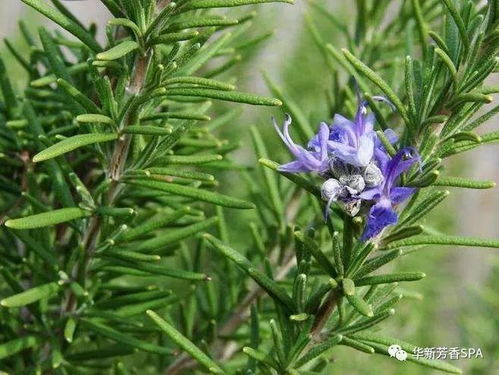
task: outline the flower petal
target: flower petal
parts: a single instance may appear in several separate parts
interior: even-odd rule
[[[393,185],[395,181],[401,174],[409,169],[413,165],[420,160],[419,155],[415,149],[411,147],[407,147],[400,150],[388,163],[386,169],[386,181],[385,188],[389,191]],[[409,159],[403,159],[407,157]]]
[[[310,172],[310,171],[309,167],[308,167],[300,161],[296,160],[279,166],[278,170],[282,172],[296,173],[305,172]]]
[[[374,188],[369,189],[365,189],[363,192],[356,196],[359,198],[365,200],[376,200],[380,198],[381,196],[381,191],[379,186]]]
[[[399,204],[401,203],[410,197],[410,196],[414,194],[416,190],[415,188],[405,187],[393,187],[390,192],[390,200],[391,200],[393,204]]]
[[[361,238],[362,241],[366,241],[378,235],[382,230],[388,226],[396,223],[398,219],[397,213],[393,210],[389,201],[382,200],[371,208],[368,215],[367,223]]]

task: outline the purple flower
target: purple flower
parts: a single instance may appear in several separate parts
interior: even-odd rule
[[[397,212],[394,210],[394,206],[403,202],[415,192],[415,188],[396,186],[396,182],[399,176],[421,159],[416,150],[412,148],[403,148],[391,160],[388,155],[384,153],[377,153],[377,160],[384,177],[383,181],[379,186],[365,190],[357,196],[362,199],[376,202],[371,208],[368,215],[366,227],[361,237],[362,242],[368,240],[378,235],[384,228],[397,222],[398,218]]]
[[[318,133],[316,136],[317,142],[313,144],[310,143],[308,150],[294,143],[289,133],[289,127],[292,121],[291,117],[287,114],[282,130],[278,126],[273,118],[273,124],[279,135],[288,148],[296,159],[296,160],[280,166],[278,171],[295,173],[302,172],[313,172],[324,173],[328,168],[328,151],[327,144],[330,134],[329,128],[325,123],[321,123],[319,129]]]
[[[331,126],[327,144],[327,148],[332,156],[348,164],[359,167],[366,167],[372,159],[374,151],[375,138],[376,134],[373,130],[374,116],[367,113],[367,102],[360,100],[359,105],[354,121],[352,121],[339,114],[335,115]],[[316,135],[309,143],[309,147],[317,147],[319,144],[319,135]]]

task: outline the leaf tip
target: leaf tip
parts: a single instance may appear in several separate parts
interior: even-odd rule
[[[14,225],[15,226],[12,225],[13,221],[14,220],[10,219],[6,221],[5,221],[4,225],[9,228],[13,228],[16,226]]]
[[[33,163],[37,163],[44,160],[42,156],[41,157],[39,152],[38,155],[37,153],[34,157],[33,155],[32,161]]]

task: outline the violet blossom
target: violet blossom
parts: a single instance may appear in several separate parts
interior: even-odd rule
[[[337,201],[350,216],[356,216],[362,208],[369,209],[366,227],[360,240],[366,241],[378,235],[384,228],[397,222],[398,216],[394,208],[414,193],[415,189],[396,185],[399,176],[417,162],[419,158],[416,149],[404,148],[391,158],[374,130],[374,116],[367,109],[367,102],[359,99],[359,106],[353,122],[337,113],[330,128],[324,121],[320,124],[318,132],[308,143],[306,148],[294,143],[289,132],[291,118],[288,114],[281,131],[274,120],[274,125],[279,135],[293,155],[295,160],[280,166],[278,170],[289,173],[314,172],[326,180],[321,187],[321,198],[326,202],[324,215],[327,221],[330,206]],[[388,128],[384,133],[390,143],[395,144],[398,140],[396,133]],[[392,104],[382,97],[373,97],[377,100]]]
[[[403,148],[392,159],[386,154],[379,160],[380,166],[384,179],[382,183],[376,187],[366,190],[359,194],[359,198],[368,201],[374,201],[375,203],[371,208],[367,217],[367,222],[366,227],[360,239],[366,241],[378,235],[382,230],[388,226],[396,223],[398,219],[398,215],[394,207],[409,198],[417,189],[409,187],[396,186],[396,182],[402,173],[410,169],[416,163],[420,160],[419,156],[416,150],[412,148]]]
[[[302,172],[315,172],[322,173],[327,170],[329,157],[328,155],[327,144],[330,133],[329,127],[325,123],[321,123],[318,133],[316,136],[317,142],[308,149],[308,150],[299,145],[295,144],[289,133],[289,128],[292,122],[291,117],[287,114],[282,130],[277,125],[274,118],[273,121],[274,126],[280,137],[296,159],[296,160],[280,166],[279,170],[283,172],[289,172],[293,173]]]

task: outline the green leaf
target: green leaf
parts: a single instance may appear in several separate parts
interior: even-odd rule
[[[69,82],[72,81],[68,70],[64,62],[63,57],[59,48],[57,47],[48,31],[42,27],[39,30],[40,39],[41,41],[51,69],[57,77],[63,78]]]
[[[369,345],[357,340],[350,337],[344,336],[340,343],[339,344],[341,345],[348,346],[360,351],[364,352],[368,354],[372,354],[376,352],[375,351],[373,347]]]
[[[177,168],[171,167],[166,168],[158,167],[151,167],[143,172],[148,173],[155,175],[155,174],[165,176],[170,176],[186,178],[195,180],[204,181],[215,181],[215,177],[213,175],[201,172],[185,170],[181,170]]]
[[[96,302],[95,307],[99,309],[116,309],[125,306],[133,304],[137,304],[143,302],[148,302],[152,300],[160,299],[164,299],[172,295],[172,290],[153,290],[151,291],[141,291],[136,293],[132,293],[121,295],[100,301]]]
[[[250,344],[252,349],[258,350],[260,339],[260,328],[258,311],[256,305],[252,303],[251,307],[250,320]],[[256,361],[250,357],[247,364],[246,369],[247,371],[251,371],[256,372]]]
[[[60,290],[61,286],[56,282],[53,282],[45,284],[27,290],[15,295],[5,298],[0,301],[0,305],[10,308],[21,307],[38,301],[45,298],[48,298],[54,295]]]
[[[123,133],[128,134],[139,134],[143,135],[164,136],[172,134],[172,129],[167,127],[152,126],[144,125],[130,125],[123,129]]]
[[[149,251],[164,247],[165,246],[185,239],[194,237],[198,233],[205,230],[214,225],[218,222],[218,217],[214,217],[207,220],[187,226],[183,228],[172,230],[166,233],[161,233],[150,239],[142,242],[136,246],[133,248],[138,251]]]
[[[191,28],[203,27],[220,26],[229,26],[238,24],[240,22],[236,19],[233,19],[225,17],[216,17],[212,16],[202,17],[203,16],[174,22],[168,26],[168,31],[173,30],[173,31],[186,29]]]
[[[457,83],[458,79],[457,70],[453,62],[449,56],[441,49],[436,47],[435,52],[437,54],[447,67],[452,76],[455,83]]]
[[[222,206],[231,208],[246,209],[250,209],[254,208],[253,203],[248,202],[217,193],[211,192],[196,188],[186,186],[182,186],[159,181],[147,181],[134,180],[132,181],[126,182],[131,185],[144,187],[150,189],[157,190],[176,195],[192,198]]]
[[[354,295],[355,293],[355,285],[353,281],[353,280],[346,278],[342,280],[342,285],[343,291],[345,295]]]
[[[355,310],[356,310],[361,314],[368,317],[373,317],[373,313],[371,305],[370,305],[364,301],[361,297],[355,294],[351,295],[346,294],[346,297],[348,301],[352,306]]]
[[[465,93],[457,96],[449,105],[450,109],[454,109],[461,105],[468,103],[483,103],[487,104],[492,102],[494,97],[490,95],[486,95],[478,92],[468,92],[470,93]]]
[[[68,94],[77,103],[89,113],[100,113],[101,111],[99,107],[91,100],[79,90],[67,81],[61,78],[56,81],[58,86]]]
[[[185,77],[175,77],[167,79],[161,85],[167,86],[175,84],[184,84],[204,86],[205,87],[230,91],[235,89],[234,85],[229,84],[212,79],[210,79],[199,77],[192,77],[189,76]]]
[[[81,114],[83,115],[79,115],[76,117],[76,121],[83,123],[97,123],[112,124],[115,122],[109,117],[104,115],[98,114]]]
[[[19,229],[21,230],[39,228],[54,225],[81,218],[90,216],[91,212],[74,207],[69,208],[65,208],[46,212],[17,219],[10,219],[5,222],[5,226],[14,229]]]
[[[208,281],[211,279],[206,274],[182,270],[183,269],[166,267],[161,264],[154,264],[146,262],[114,259],[113,261],[113,265],[122,266],[120,267],[128,268],[134,271],[142,271],[138,273],[143,273],[164,276],[179,279],[189,280],[196,281]]]
[[[160,157],[155,159],[155,163],[160,164],[163,166],[166,164],[193,165],[196,165],[214,162],[214,161],[218,161],[223,160],[223,155],[200,154],[202,155],[173,155]]]
[[[395,259],[401,255],[402,255],[402,250],[394,250],[382,255],[372,258],[365,262],[365,263],[355,274],[356,277],[359,278],[372,272]]]
[[[12,118],[14,114],[13,112],[17,105],[17,99],[11,83],[9,77],[10,76],[7,71],[4,62],[0,56],[0,86],[6,106],[6,109]]]
[[[274,214],[278,222],[282,222],[282,213],[284,213],[283,204],[277,181],[277,176],[270,170],[264,167],[263,174],[264,180],[272,205],[274,209]],[[256,127],[252,126],[250,129],[251,133],[257,156],[260,158],[268,156],[267,150],[264,143],[260,133]]]
[[[95,211],[97,214],[105,216],[119,217],[135,215],[137,214],[136,210],[132,209],[133,208],[112,207],[107,207],[103,206],[105,207],[98,207]]]
[[[284,104],[284,110],[290,113],[292,120],[297,123],[299,130],[303,139],[310,139],[315,134],[311,127],[308,118],[297,103],[288,95],[281,90],[270,78],[267,74],[264,74],[264,78],[268,87],[273,95],[280,99]]]
[[[147,315],[154,321],[162,331],[170,337],[170,339],[178,345],[191,356],[208,369],[211,373],[220,374],[226,373],[221,369],[217,363],[216,363],[187,338],[153,311],[147,310]]]
[[[358,286],[370,285],[391,283],[405,281],[416,281],[420,280],[426,276],[423,272],[403,272],[401,273],[389,274],[372,276],[360,278],[354,282]]]
[[[398,224],[397,227],[400,228],[410,225],[418,221],[450,195],[450,191],[434,191],[426,197],[418,204],[411,209],[404,211]]]
[[[51,159],[61,155],[72,151],[76,149],[87,145],[115,140],[118,138],[118,134],[107,133],[92,133],[88,134],[82,134],[73,136],[65,139],[55,144],[40,152],[33,157],[33,162],[35,163]]]
[[[481,137],[471,132],[463,131],[464,132],[459,132],[451,135],[447,138],[455,141],[453,142],[467,141],[476,142],[474,143],[479,143],[482,141]]]
[[[130,229],[124,233],[120,240],[120,241],[128,241],[133,240],[147,234],[151,233],[155,230],[160,228],[179,219],[188,214],[192,210],[188,207],[172,212],[166,212],[160,213],[156,215],[134,228]]]
[[[118,309],[113,310],[113,313],[120,317],[129,317],[136,316],[143,313],[148,310],[153,309],[163,309],[168,306],[174,303],[179,303],[180,298],[176,296],[170,296],[166,298],[160,298],[134,304],[129,304]]]
[[[423,245],[431,245],[435,244],[442,245],[463,246],[482,247],[499,248],[499,240],[493,239],[483,239],[470,237],[439,235],[422,235],[424,236],[419,236],[394,242],[385,247],[386,249],[399,248],[399,247]]]
[[[172,44],[179,41],[183,41],[192,39],[198,36],[199,32],[195,30],[191,31],[174,33],[165,33],[151,39],[151,41],[147,44],[152,46],[160,44]]]
[[[106,346],[95,350],[88,350],[78,351],[70,353],[65,354],[65,358],[71,362],[97,361],[101,359],[106,359],[114,357],[120,357],[133,354],[137,351],[131,346],[119,344],[111,345],[106,344]],[[120,374],[119,371],[115,373]],[[84,364],[80,365],[84,367]]]
[[[44,342],[42,338],[32,335],[22,337],[0,344],[0,360],[16,354],[23,351],[27,349],[33,348]]]
[[[318,244],[312,239],[306,236],[301,232],[295,232],[295,236],[298,241],[302,243],[305,247],[312,255],[318,263],[330,276],[334,278],[338,276],[338,274],[334,266],[329,259],[320,248]]]
[[[196,9],[213,8],[217,8],[234,7],[255,4],[268,3],[272,3],[276,2],[293,4],[295,0],[193,0],[187,3],[186,7],[181,7],[182,11],[187,11]]]
[[[76,321],[72,318],[68,318],[64,328],[64,336],[65,340],[69,343],[72,343],[73,341],[74,333],[76,329]]]
[[[144,341],[140,340],[136,338],[122,333],[106,325],[85,319],[80,319],[81,324],[90,330],[100,335],[108,338],[121,344],[128,345],[144,351],[156,354],[165,355],[173,355],[173,350],[168,348],[158,346],[154,344]]]
[[[413,345],[392,337],[384,336],[369,332],[359,332],[351,335],[354,339],[360,340],[373,347],[377,353],[383,354],[389,356],[388,347],[394,344],[400,345],[402,349],[408,353],[407,361],[411,361],[420,365],[453,374],[462,374],[461,370],[443,361],[424,359],[419,359],[411,355],[416,347]]]
[[[38,88],[39,87],[47,86],[51,84],[56,82],[58,78],[57,76],[53,74],[49,74],[47,75],[42,77],[34,80],[30,82],[30,86]],[[82,72],[87,71],[89,67],[88,63],[84,62],[85,63],[79,63],[68,67],[68,71],[71,75],[75,75]]]
[[[252,94],[234,91],[226,91],[202,88],[168,88],[166,95],[171,96],[200,97],[213,99],[217,99],[226,101],[244,103],[253,105],[274,106],[281,106],[282,104],[281,100],[261,96]]]
[[[97,54],[96,57],[99,60],[103,60],[107,61],[116,60],[138,49],[139,47],[138,43],[134,41],[124,41],[108,50]]]
[[[114,258],[132,262],[136,261],[143,262],[157,262],[161,260],[161,256],[157,255],[144,254],[139,252],[129,251],[121,249],[114,249],[112,250],[108,250],[101,254],[97,254],[96,256],[101,256],[105,258],[109,258],[113,259]]]
[[[443,176],[445,177],[440,177],[432,184],[435,186],[448,186],[465,188],[476,189],[487,189],[494,188],[497,184],[493,181],[482,181],[469,179],[467,178],[457,177]]]
[[[420,41],[422,45],[423,54],[425,54],[427,46],[428,32],[428,26],[424,18],[423,11],[422,13],[421,5],[419,0],[412,0],[411,2],[419,32],[420,37]]]
[[[204,48],[195,55],[183,66],[177,71],[177,75],[182,76],[186,76],[191,75],[199,69],[217,54],[228,42],[231,39],[232,35],[231,33],[226,33],[214,42],[208,45],[205,45]]]
[[[220,251],[223,255],[235,263],[245,272],[251,277],[272,297],[280,302],[291,311],[294,311],[294,303],[283,288],[278,285],[275,281],[256,269],[248,259],[238,252],[220,241],[210,234],[204,234],[204,238],[216,249]]]
[[[453,0],[441,0],[447,8],[458,28],[460,36],[464,44],[465,48],[468,48],[470,45],[470,43],[467,30],[463,20],[459,12],[456,8],[454,3]]]
[[[343,276],[344,272],[344,268],[342,256],[342,249],[340,245],[340,240],[339,233],[335,231],[332,234],[332,240],[333,244],[332,248],[333,252],[333,258],[338,271],[339,275]],[[328,221],[328,225],[332,227],[330,219]],[[333,230],[331,227],[331,231],[334,231]]]
[[[271,356],[259,350],[249,347],[245,346],[242,350],[247,355],[251,358],[267,366],[272,368],[277,369],[280,367],[278,365],[275,361]]]
[[[311,348],[308,352],[298,359],[294,366],[296,369],[303,366],[315,358],[316,358],[331,348],[339,344],[343,340],[343,335],[339,334],[335,334],[334,336],[328,339],[322,343],[317,344]]]
[[[385,244],[395,241],[414,236],[422,233],[424,229],[425,228],[421,225],[418,225],[414,226],[406,226],[402,227],[398,230],[394,231],[387,236],[382,239],[382,243]]]
[[[406,109],[401,101],[395,93],[385,81],[377,74],[371,69],[358,59],[346,49],[342,49],[343,53],[349,62],[361,73],[368,79],[381,89],[397,109],[404,122],[409,126],[410,124]]]
[[[372,318],[373,314],[372,307],[360,297],[356,293],[356,287],[355,289],[356,284],[350,279],[346,278],[342,280],[342,284],[343,292],[347,299],[354,309],[358,311],[361,314]]]
[[[108,21],[108,25],[115,26],[121,26],[126,27],[133,31],[134,33],[137,38],[141,37],[142,34],[139,27],[135,23],[128,19],[124,18],[115,18]]]
[[[338,332],[345,334],[350,334],[354,332],[361,331],[378,324],[382,321],[394,315],[395,310],[391,309],[386,310],[388,311],[383,311],[367,319],[364,319],[356,323],[343,328],[340,328]],[[397,302],[402,297],[397,296]]]
[[[95,52],[101,51],[101,48],[94,38],[90,33],[85,30],[79,25],[67,17],[62,13],[56,9],[47,5],[41,0],[21,0],[26,4],[37,10],[39,12],[56,23],[82,41],[88,47]]]

